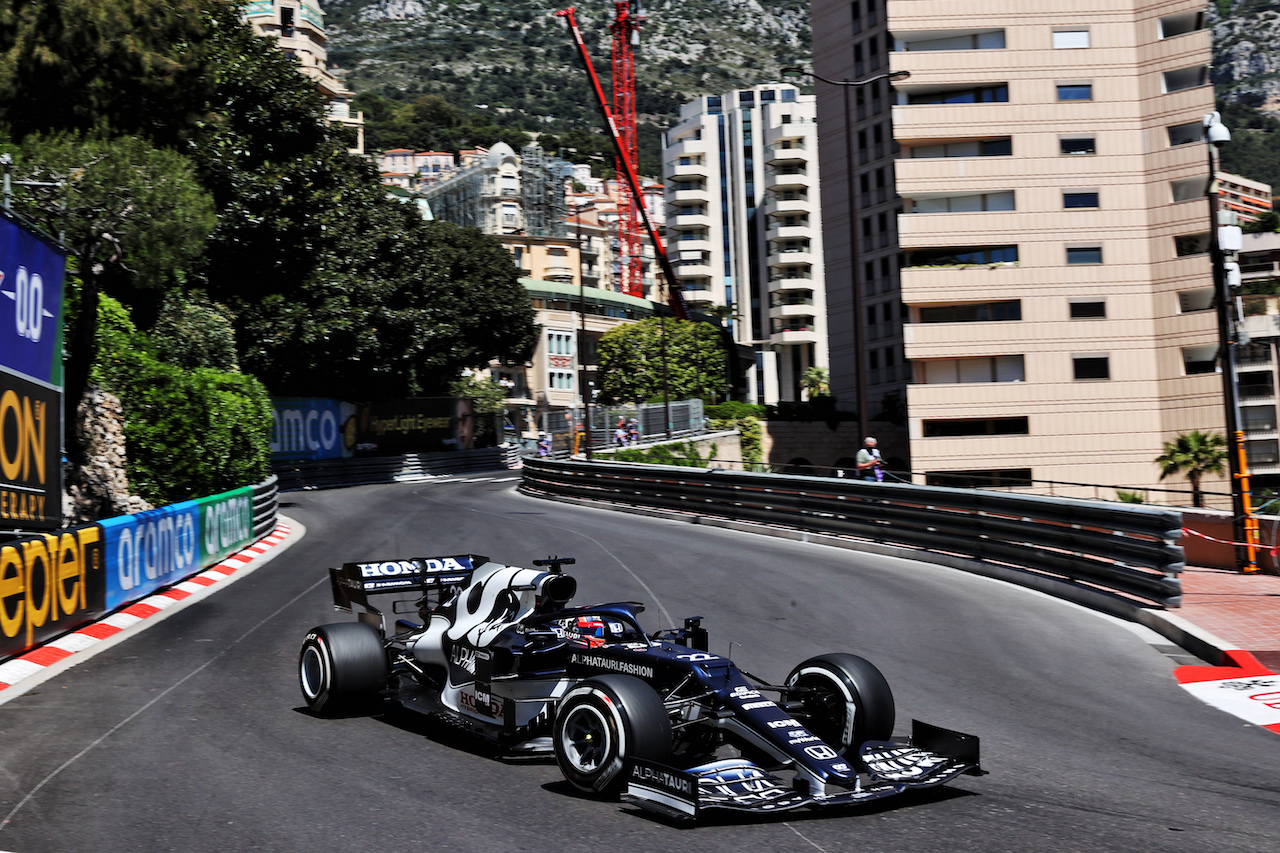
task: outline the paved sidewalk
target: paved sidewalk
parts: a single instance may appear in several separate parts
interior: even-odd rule
[[[1230,643],[1233,648],[1250,652],[1262,663],[1274,671],[1280,671],[1280,576],[1265,574],[1246,574],[1222,569],[1187,567],[1181,575],[1183,594],[1183,607],[1170,612]]]

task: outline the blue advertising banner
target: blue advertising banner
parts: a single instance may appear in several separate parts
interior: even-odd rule
[[[155,590],[178,581],[202,568],[200,505],[198,501],[187,501],[136,514],[103,520],[99,524],[103,531],[108,570],[106,574],[106,607],[108,611],[143,597]]]
[[[335,399],[319,398],[273,398],[274,419],[270,448],[273,461],[293,461],[343,458],[350,455],[353,444],[355,407]]]
[[[0,365],[29,378],[60,388],[62,383],[62,300],[66,256],[51,244],[7,218],[0,216]]]

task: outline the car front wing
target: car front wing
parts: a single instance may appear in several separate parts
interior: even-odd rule
[[[860,751],[863,772],[852,786],[816,792],[778,777],[742,758],[717,761],[682,770],[637,758],[628,762],[628,784],[621,799],[651,811],[684,820],[696,820],[701,812],[718,809],[763,813],[807,807],[859,804],[902,793],[907,790],[939,786],[963,774],[980,775],[978,738],[913,721],[913,736],[907,741],[876,741],[864,743]]]

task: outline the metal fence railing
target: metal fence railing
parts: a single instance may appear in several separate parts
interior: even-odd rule
[[[526,459],[522,487],[525,492],[664,509],[831,534],[949,554],[1002,565],[1082,585],[1133,600],[1171,607],[1180,606],[1181,586],[1177,576],[1184,566],[1181,512],[1168,508],[909,484],[633,464]]]

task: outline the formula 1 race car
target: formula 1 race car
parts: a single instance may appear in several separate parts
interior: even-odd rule
[[[569,607],[578,584],[561,569],[571,558],[534,560],[535,569],[504,565],[471,554],[347,564],[330,572],[336,608],[349,612],[358,607],[358,621],[320,626],[307,633],[299,658],[300,684],[307,706],[317,714],[345,714],[371,710],[387,698],[420,712],[440,715],[492,741],[511,753],[552,752],[567,781],[584,792],[615,796],[668,816],[691,820],[710,808],[767,812],[810,806],[863,803],[909,790],[943,784],[961,774],[980,775],[978,738],[915,722],[909,739],[891,740],[896,712],[890,688],[876,666],[852,654],[826,654],[803,661],[777,686],[743,672],[730,660],[710,652],[700,616],[686,619],[683,626],[646,634],[637,620],[644,607],[633,601]],[[416,613],[421,621],[398,620],[392,630],[370,597],[395,594],[393,613]]]

